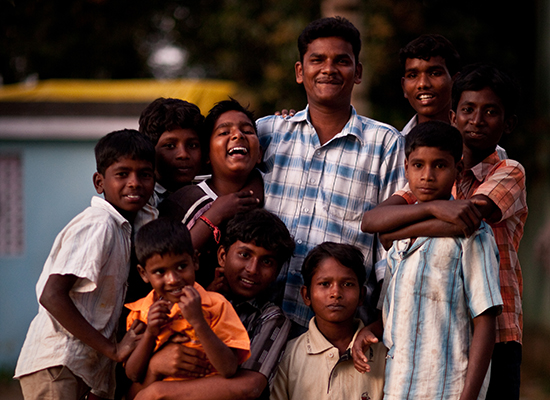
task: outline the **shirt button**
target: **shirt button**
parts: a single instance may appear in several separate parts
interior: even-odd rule
[[[329,353],[329,357],[332,358],[334,357],[334,354],[333,353]]]
[[[314,178],[310,178],[309,182],[313,184],[314,182],[315,184],[315,179]]]
[[[302,240],[299,239],[295,241],[297,242],[295,243],[302,244]]]
[[[306,207],[302,210],[307,213],[309,212],[309,208]]]

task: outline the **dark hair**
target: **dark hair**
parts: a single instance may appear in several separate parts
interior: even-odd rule
[[[462,137],[458,129],[445,122],[439,121],[430,121],[416,125],[405,138],[405,153],[407,160],[411,153],[419,147],[434,147],[450,153],[453,157],[456,163],[460,161],[462,157],[463,147],[463,142]]]
[[[127,158],[143,160],[151,162],[153,169],[155,166],[155,150],[149,139],[135,130],[125,129],[112,132],[101,138],[98,142],[95,147],[96,168],[98,173],[104,175],[107,168],[122,158]]]
[[[304,261],[301,269],[301,273],[303,277],[305,286],[309,289],[311,285],[312,278],[320,263],[324,260],[329,258],[333,258],[346,267],[351,269],[356,275],[360,286],[364,285],[366,278],[366,272],[364,262],[364,257],[360,249],[355,246],[348,244],[329,242],[325,242],[316,246],[309,252]]]
[[[460,56],[450,41],[443,36],[438,34],[424,34],[410,42],[399,51],[399,59],[404,69],[405,68],[407,59],[416,59],[428,60],[432,57],[440,56],[445,60],[445,64],[449,72],[450,76],[454,76],[458,71],[460,67]]]
[[[147,260],[157,254],[161,255],[170,254],[179,255],[184,254],[188,254],[192,256],[195,254],[190,233],[186,226],[179,221],[169,218],[159,218],[142,226],[138,231],[135,240],[135,249],[138,262],[141,266],[145,267]]]
[[[209,144],[216,122],[222,114],[231,111],[236,111],[244,113],[250,120],[257,135],[257,127],[256,125],[253,111],[249,110],[248,107],[244,107],[236,100],[230,97],[229,100],[224,100],[217,103],[214,106],[209,112],[205,120],[203,127],[203,134],[200,135],[204,154],[207,158],[209,151]]]
[[[361,40],[360,33],[354,25],[348,19],[338,16],[332,17],[319,19],[312,22],[303,30],[298,39],[298,48],[300,55],[300,61],[303,62],[303,58],[307,51],[310,43],[319,38],[334,37],[340,37],[347,42],[351,44],[355,58],[355,62],[359,63],[359,55],[361,48]]]
[[[144,109],[141,114],[139,120],[139,131],[150,139],[152,143],[156,146],[160,137],[164,132],[173,130],[178,128],[185,129],[193,129],[198,135],[205,117],[201,114],[199,107],[193,104],[183,100],[171,98],[157,98]]]
[[[464,91],[479,91],[485,88],[490,88],[500,99],[504,107],[504,112],[508,117],[515,114],[520,95],[520,87],[516,80],[503,71],[492,64],[482,63],[477,63],[466,66],[461,70],[452,87],[452,109],[456,112],[461,96]]]
[[[279,269],[292,255],[295,248],[295,244],[286,226],[279,217],[264,209],[255,209],[249,212],[237,214],[228,222],[222,244],[227,251],[231,245],[238,241],[245,243],[252,243],[256,246],[261,247],[274,253],[274,257],[277,261]]]

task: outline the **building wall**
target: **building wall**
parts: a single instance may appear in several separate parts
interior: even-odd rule
[[[0,141],[0,153],[20,153],[22,158],[23,178],[24,249],[22,255],[6,257],[0,255],[0,365],[9,368],[14,367],[28,327],[38,308],[35,290],[35,286],[56,235],[77,214],[90,204],[91,196],[95,194],[92,182],[92,176],[95,171],[95,163],[93,151],[96,140],[92,141]]]

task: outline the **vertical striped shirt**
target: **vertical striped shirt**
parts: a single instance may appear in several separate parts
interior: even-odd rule
[[[436,399],[459,398],[464,386],[472,337],[471,320],[489,309],[502,304],[498,278],[498,250],[490,227],[482,221],[480,229],[469,238],[435,238],[419,237],[411,245],[411,239],[395,241],[387,256],[388,265],[385,280],[388,284],[383,304],[384,343],[388,349],[384,387],[385,399]],[[479,398],[484,398],[485,385]]]

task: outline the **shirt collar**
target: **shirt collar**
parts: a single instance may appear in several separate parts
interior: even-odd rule
[[[487,170],[490,169],[500,161],[501,161],[496,150],[482,161],[470,169],[472,173],[478,181],[482,181],[487,174]]]
[[[363,129],[363,123],[359,117],[354,107],[350,105],[351,109],[351,113],[350,118],[340,133],[339,133],[326,143],[325,145],[330,142],[337,138],[344,137],[350,135],[356,137],[364,146]],[[310,127],[314,129],[310,118],[309,111],[309,105],[307,105],[306,109],[300,111],[293,116],[288,119],[289,121],[299,123],[303,122],[307,122]]]
[[[309,328],[305,335],[307,335],[307,339],[306,350],[308,354],[319,354],[336,347],[325,338],[325,337],[319,330],[315,322],[315,316],[309,321]],[[358,325],[353,337],[348,346],[347,350],[351,349],[359,331],[365,326],[362,321],[356,318],[355,321]]]

